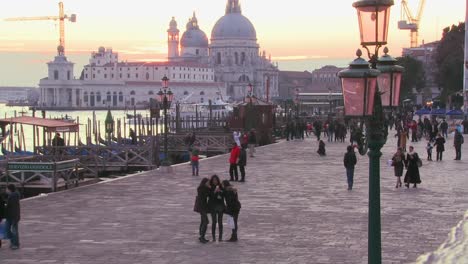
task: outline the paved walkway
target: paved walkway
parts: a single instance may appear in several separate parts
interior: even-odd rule
[[[188,165],[177,166],[175,176],[160,175],[156,172],[149,172],[119,180],[72,190],[22,202],[23,219],[20,225],[22,248],[16,252],[5,248],[0,249],[1,264],[20,263],[110,264],[147,263],[220,263],[227,264],[254,263],[258,264],[285,263],[367,263],[367,235],[368,157],[360,157],[356,173],[355,191],[348,192],[342,160],[346,145],[339,143],[327,144],[328,157],[321,158],[316,154],[317,142],[308,138],[305,142],[285,142],[258,149],[257,157],[248,160],[248,183],[237,186],[243,207],[240,216],[240,240],[237,244],[219,243],[200,244],[197,240],[199,216],[192,211],[196,189],[200,179],[191,176]],[[446,238],[451,228],[459,222],[468,208],[468,183],[466,170],[468,166],[468,144],[464,145],[465,160],[460,162],[453,161],[454,153],[447,143],[446,161],[426,163],[422,169],[423,184],[417,189],[394,189],[393,169],[385,165],[396,143],[392,137],[383,151],[382,166],[382,234],[384,263],[412,263],[423,253],[436,250]],[[201,173],[207,176],[216,173],[226,178],[227,172],[227,156],[221,156],[201,162]],[[423,155],[425,143],[418,143],[415,148]]]

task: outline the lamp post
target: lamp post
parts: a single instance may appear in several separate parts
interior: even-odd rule
[[[160,104],[163,109],[164,121],[164,151],[166,164],[169,165],[170,161],[168,157],[168,131],[169,133],[168,125],[167,110],[169,109],[173,99],[174,95],[170,89],[169,86],[169,80],[165,75],[162,79],[162,87],[160,91],[158,93],[158,98],[157,98]]]
[[[299,95],[300,91],[299,88],[296,88],[295,91],[295,97],[294,101],[296,109],[296,119],[299,119],[300,104]]]
[[[394,61],[389,57],[384,56],[379,60],[379,51],[381,47],[387,44],[388,28],[391,8],[394,4],[394,0],[359,0],[353,4],[357,11],[360,30],[361,45],[367,51],[370,61],[368,62],[361,58],[362,53],[359,49],[357,53],[358,58],[351,63],[348,69],[344,70],[339,73],[342,83],[345,111],[345,115],[349,117],[364,117],[366,121],[366,135],[360,147],[360,154],[364,155],[369,148],[369,204],[368,227],[368,263],[375,264],[381,264],[381,232],[380,197],[380,167],[381,149],[386,142],[388,132],[385,128],[384,122],[383,106],[389,107],[398,106],[399,100],[402,68],[395,67]],[[374,47],[373,52],[368,47]],[[379,65],[381,71],[377,70]],[[385,53],[389,53],[386,48]]]

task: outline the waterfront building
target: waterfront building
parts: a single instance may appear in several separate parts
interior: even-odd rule
[[[270,99],[279,96],[278,87],[278,69],[266,56],[266,52],[261,53],[253,24],[242,14],[239,0],[228,0],[224,16],[219,19],[211,31],[211,44],[206,34],[200,29],[196,15],[189,19],[181,38],[176,18],[171,19],[167,32],[168,60],[164,62],[119,62],[119,54],[110,48],[100,47],[97,52],[93,52],[88,64],[83,69],[79,78],[75,78],[73,74],[74,66],[60,50],[54,60],[48,63],[48,77],[41,80],[39,85],[41,93],[40,107],[47,108],[77,109],[82,108],[105,109],[109,107],[122,109],[147,106],[150,98],[154,98],[161,87],[161,80],[165,75],[171,80],[170,87],[175,96],[175,101],[187,103],[203,103],[209,100],[222,100],[241,101],[246,95],[249,84],[253,84],[253,93],[259,98]]]

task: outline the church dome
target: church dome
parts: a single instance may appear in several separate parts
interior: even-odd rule
[[[192,29],[187,31],[182,35],[181,42],[181,46],[186,47],[208,47],[208,39],[205,33],[199,29]]]
[[[201,30],[200,29],[198,25],[198,21],[194,12],[193,18],[189,19],[189,21],[187,24],[186,30],[183,34],[181,40],[181,46],[186,47],[200,47],[207,48],[208,46],[208,39],[205,33]]]
[[[240,39],[257,40],[256,35],[256,31],[253,25],[248,18],[239,13],[231,13],[227,14],[217,21],[212,31],[211,36],[212,40],[223,39]]]
[[[221,17],[217,22],[213,28],[211,36],[212,40],[231,39],[252,40],[256,41],[256,31],[253,25],[248,18],[242,15],[239,0],[229,0],[226,8],[226,12],[225,16]]]

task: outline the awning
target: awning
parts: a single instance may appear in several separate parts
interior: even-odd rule
[[[448,112],[447,115],[452,116],[463,116],[464,114],[465,113],[461,110],[452,110]]]
[[[21,117],[10,118],[4,119],[0,119],[0,126],[5,126],[11,124],[20,124],[36,126],[45,128],[46,132],[79,132],[79,124],[73,122],[69,122],[60,120],[39,118],[27,116],[23,116]]]
[[[431,114],[431,110],[430,109],[422,108],[424,109],[420,109],[415,112],[415,115],[427,115]]]
[[[431,113],[431,115],[446,115],[446,109],[433,109]]]

